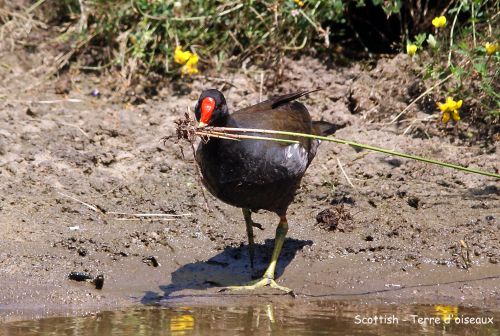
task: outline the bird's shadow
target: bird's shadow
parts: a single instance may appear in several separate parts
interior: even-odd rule
[[[166,285],[159,286],[163,293],[163,297],[159,298],[158,293],[152,292],[146,292],[140,301],[144,304],[149,304],[160,299],[167,299],[172,293],[186,289],[192,289],[201,290],[213,287],[223,287],[233,285],[241,285],[249,281],[253,278],[262,276],[270,261],[274,245],[274,240],[268,238],[264,244],[254,244],[255,255],[253,275],[252,273],[247,245],[236,247],[226,246],[222,252],[205,261],[199,261],[187,264],[180,267],[171,274],[171,283]],[[314,243],[310,240],[301,240],[286,238],[276,269],[275,277],[278,278],[284,271],[287,266],[294,258],[297,252],[301,250],[304,246],[309,246]]]

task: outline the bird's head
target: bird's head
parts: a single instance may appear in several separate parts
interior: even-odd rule
[[[227,104],[225,99],[223,95],[219,90],[215,89],[209,89],[202,92],[195,107],[195,113],[196,119],[199,123],[199,127],[211,126],[215,126],[229,115]]]

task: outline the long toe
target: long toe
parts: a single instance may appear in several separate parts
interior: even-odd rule
[[[272,288],[277,289],[286,293],[294,297],[296,297],[292,289],[282,286],[278,285],[275,280],[264,277],[250,282],[244,285],[235,286],[231,286],[225,287],[220,290],[221,292],[226,291],[235,291],[250,290],[254,290],[268,286]]]

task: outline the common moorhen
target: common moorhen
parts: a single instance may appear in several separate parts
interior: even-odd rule
[[[264,140],[246,140],[237,141],[212,137],[207,141],[201,141],[196,153],[196,160],[200,166],[204,185],[214,196],[231,205],[242,208],[247,230],[251,265],[253,270],[253,227],[259,225],[252,221],[251,213],[261,209],[276,213],[280,219],[276,232],[274,249],[270,263],[262,278],[243,286],[229,286],[227,290],[253,289],[267,285],[292,294],[290,289],[278,285],[274,280],[275,269],[288,229],[286,215],[287,209],[293,200],[295,192],[306,170],[313,159],[320,141],[312,139],[286,136],[279,137],[300,142],[295,144]],[[211,126],[276,130],[321,135],[326,136],[334,133],[338,129],[335,125],[321,121],[312,121],[306,106],[294,100],[313,91],[302,91],[278,96],[230,114],[223,94],[214,88],[202,92],[195,108],[195,114],[200,127]]]

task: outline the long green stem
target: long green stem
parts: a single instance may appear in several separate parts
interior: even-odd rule
[[[450,67],[451,63],[451,59],[453,43],[453,38],[454,30],[457,19],[462,7],[464,2],[462,1],[461,1],[453,21],[450,33],[450,42],[448,58],[447,67]]]
[[[474,1],[471,1],[471,7],[472,17],[472,21],[473,39],[473,45],[475,49],[477,45],[476,40],[476,30],[475,25],[476,17],[475,12]]]
[[[202,129],[204,133],[210,133],[210,131],[221,133],[241,132],[245,133],[246,132],[268,134],[274,134],[308,138],[338,143],[352,146],[378,152],[428,163],[463,171],[496,178],[500,180],[500,175],[493,173],[480,170],[479,169],[469,168],[436,160],[386,149],[369,145],[362,144],[347,140],[309,134],[281,131],[257,129],[238,128],[216,127],[206,127]],[[275,139],[279,141],[283,139]]]

